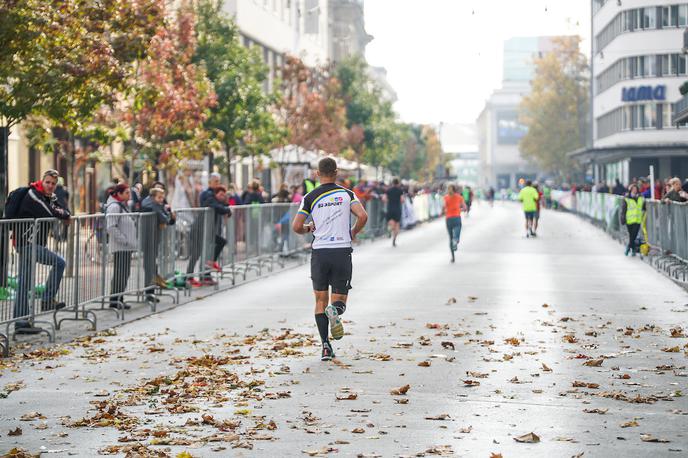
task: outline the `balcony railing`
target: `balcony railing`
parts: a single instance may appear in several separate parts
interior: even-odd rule
[[[672,122],[674,125],[679,124],[685,124],[688,120],[688,95],[685,95],[684,97],[674,104]]]

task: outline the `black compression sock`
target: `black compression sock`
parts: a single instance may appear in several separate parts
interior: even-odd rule
[[[332,303],[332,305],[336,310],[338,315],[343,315],[346,310],[346,304],[342,301],[336,301]]]
[[[315,319],[321,339],[323,343],[329,342],[328,336],[329,334],[329,321],[327,317],[324,313],[315,313]]]

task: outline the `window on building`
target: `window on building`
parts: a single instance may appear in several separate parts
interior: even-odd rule
[[[677,54],[677,67],[676,71],[677,75],[686,75],[687,70],[686,61],[686,57],[688,56],[681,54]]]
[[[622,108],[622,125],[621,127],[622,131],[630,130],[632,127],[632,122],[631,107],[627,106]]]
[[[666,104],[661,104],[662,106],[662,117],[663,129],[668,129],[673,127],[672,122],[672,105],[668,103],[664,103]]]
[[[644,110],[644,125],[643,127],[647,129],[652,128],[656,128],[657,124],[657,120],[656,113],[657,109],[656,104],[643,104]]]
[[[681,27],[686,26],[688,23],[688,5],[684,4],[678,6],[678,26]]]
[[[670,74],[670,62],[669,55],[665,54],[661,56],[661,76],[665,76]]]
[[[661,8],[661,19],[660,24],[661,22],[662,27],[670,27],[671,10],[669,6],[666,6]]]
[[[679,20],[679,5],[673,5],[669,8],[671,8],[671,23],[670,21],[671,26],[676,27],[678,26]]]
[[[642,20],[642,25],[644,29],[655,29],[657,24],[656,17],[656,11],[657,11],[655,7],[651,7],[647,8],[642,8],[640,9]]]

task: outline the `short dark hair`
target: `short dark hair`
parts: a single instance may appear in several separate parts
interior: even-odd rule
[[[532,185],[532,181],[531,180],[527,180],[526,182],[526,186],[530,186]]]
[[[337,166],[336,161],[332,158],[327,157],[320,160],[318,164],[318,171],[321,176],[329,177],[333,177],[337,175]]]
[[[400,184],[400,180],[398,178],[394,178],[392,182],[393,186],[394,184],[395,186]]]

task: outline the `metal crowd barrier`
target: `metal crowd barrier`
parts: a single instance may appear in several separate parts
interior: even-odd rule
[[[647,242],[652,249],[651,255],[651,262],[658,268],[677,280],[688,282],[688,204],[673,202],[669,204],[661,201],[646,199],[646,216]],[[587,218],[617,239],[627,243],[628,239],[627,229],[620,224],[620,213],[622,208],[623,196],[603,193],[585,192],[567,193],[561,192],[557,194],[561,207],[574,212]]]
[[[64,321],[83,321],[96,329],[98,312],[113,313],[123,321],[130,302],[147,303],[154,312],[157,302],[166,297],[177,303],[180,293],[190,294],[192,285],[219,288],[219,280],[230,279],[233,285],[239,276],[245,280],[249,273],[260,276],[273,271],[275,264],[283,268],[288,260],[306,262],[311,239],[309,235],[297,235],[290,228],[298,209],[297,203],[233,206],[231,217],[218,215],[210,208],[179,209],[175,211],[175,224],[161,224],[154,213],[114,213],[77,216],[65,222],[51,218],[32,220],[0,220],[0,349],[4,355],[8,355],[12,328],[19,321],[41,328],[52,342]],[[372,239],[386,233],[385,205],[381,200],[375,198],[365,203],[370,218],[361,239]],[[441,199],[438,195],[420,194],[413,198],[414,219],[422,222],[442,214]],[[66,307],[56,311],[54,303],[65,303]]]

